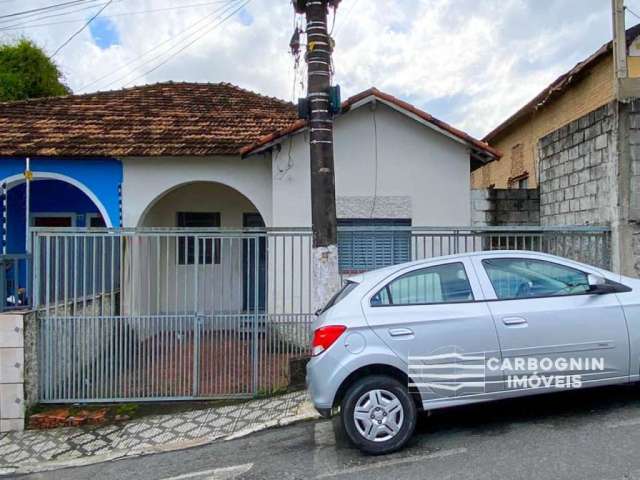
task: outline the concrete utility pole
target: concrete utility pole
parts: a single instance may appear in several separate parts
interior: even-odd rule
[[[627,51],[626,43],[625,12],[624,0],[612,0],[613,32],[613,45],[614,63],[616,83],[620,79],[628,78]]]
[[[293,0],[294,7],[298,13],[305,14],[307,42],[306,60],[308,65],[307,88],[308,92],[310,149],[313,240],[312,268],[313,272],[313,293],[312,304],[314,308],[321,308],[340,287],[338,264],[336,207],[333,147],[333,121],[330,105],[331,67],[333,42],[329,35],[327,25],[327,12],[330,5],[336,8],[340,0]]]

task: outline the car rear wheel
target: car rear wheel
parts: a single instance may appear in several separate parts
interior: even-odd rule
[[[394,378],[376,375],[363,378],[354,383],[346,392],[341,405],[341,422],[347,436],[351,442],[364,452],[372,454],[386,454],[400,449],[408,442],[415,428],[417,414],[416,407],[408,392],[407,387]]]

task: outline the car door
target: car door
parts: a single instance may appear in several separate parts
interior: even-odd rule
[[[615,294],[589,294],[588,274],[593,272],[586,271],[573,264],[525,254],[498,256],[494,255],[474,257],[473,262],[486,298],[491,299],[488,303],[500,341],[505,391],[526,388],[568,388],[600,383],[615,383],[629,376],[629,347],[626,323],[623,311]],[[531,380],[526,384],[522,382],[523,377]]]
[[[484,300],[471,264],[467,258],[438,263],[416,266],[400,271],[377,286],[363,299],[363,309],[368,323],[380,338],[400,357],[407,363],[411,386],[419,391],[424,402],[450,403],[461,397],[484,396],[501,388],[501,374],[486,377],[485,359],[500,354],[497,337],[490,312]]]

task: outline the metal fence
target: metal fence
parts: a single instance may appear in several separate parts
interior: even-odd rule
[[[25,254],[9,254],[7,255],[0,255],[0,296],[0,311],[29,308],[31,306],[30,271],[30,257]]]
[[[43,402],[151,400],[248,396],[287,387],[299,358],[307,355],[312,316],[312,237],[309,229],[226,230],[214,229],[35,229],[33,243],[33,300],[39,312],[39,350],[40,396]],[[610,267],[610,233],[607,228],[589,227],[492,227],[488,228],[344,227],[339,230],[340,269],[343,275],[408,261],[458,253],[502,249],[522,249],[551,253],[606,268]]]
[[[39,327],[40,400],[46,402],[137,401],[206,398],[245,397],[271,392],[288,386],[291,380],[291,362],[308,354],[308,338],[311,315],[197,315],[62,317],[42,317]]]

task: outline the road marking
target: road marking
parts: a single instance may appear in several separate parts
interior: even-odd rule
[[[453,449],[443,450],[429,454],[395,459],[377,462],[333,472],[322,474],[315,477],[317,479],[329,478],[344,475],[358,473],[374,469],[419,462],[427,460],[442,458],[467,453],[467,448],[457,448]]]
[[[635,426],[640,425],[640,418],[633,418],[635,419],[624,420],[615,422],[611,422],[607,424],[608,429],[609,428],[615,428],[629,426]]]
[[[208,480],[225,480],[232,479],[249,471],[253,467],[253,463],[248,463],[248,464],[232,466],[189,473],[163,479],[164,480],[182,480],[201,477],[205,477]]]

